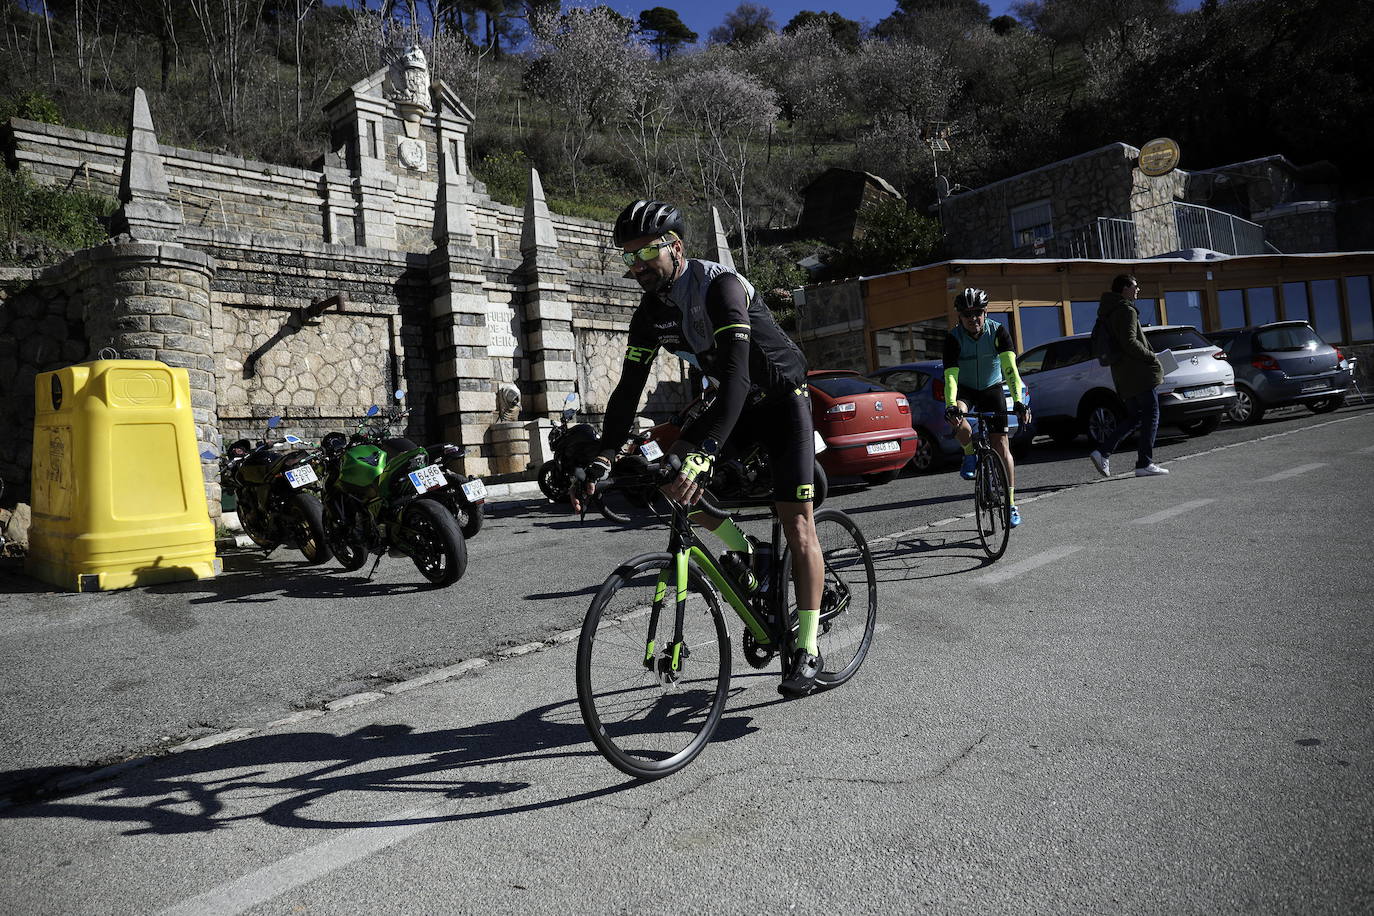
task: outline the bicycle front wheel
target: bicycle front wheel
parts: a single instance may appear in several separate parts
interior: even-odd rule
[[[814,519],[824,565],[818,644],[824,666],[817,677],[818,688],[831,688],[847,682],[859,669],[870,647],[875,629],[878,597],[875,565],[865,538],[855,522],[841,510],[824,508],[815,512]],[[787,589],[789,618],[795,627],[797,606],[795,585],[792,579],[792,554],[786,550],[783,562],[783,581]]]
[[[649,780],[671,775],[691,762],[704,748],[719,723],[728,694],[731,668],[729,636],[716,594],[696,567],[689,567],[681,643],[676,640],[676,579],[673,556],[667,553],[643,555],[623,565],[605,581],[590,605],[581,631],[576,668],[578,697],[583,720],[596,747],[614,766],[632,777]]]
[[[1010,504],[1005,465],[1000,455],[990,450],[980,454],[975,477],[975,518],[982,546],[990,559],[995,560],[1002,556],[1006,548],[1010,532]]]

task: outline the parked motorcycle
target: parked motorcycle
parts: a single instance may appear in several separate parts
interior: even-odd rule
[[[222,457],[208,449],[201,456],[207,460],[219,460],[221,487],[234,496],[239,521],[244,531],[255,544],[269,551],[283,545],[301,551],[310,565],[325,563],[331,556],[322,519],[322,506],[314,491],[319,479],[309,450],[296,448],[284,452],[276,449],[277,445],[302,446],[302,440],[289,434],[278,442],[269,441],[270,432],[280,424],[281,417],[273,416],[267,422],[267,430],[256,444],[245,438],[230,444]]]
[[[464,474],[463,460],[467,453],[467,448],[449,443],[438,443],[424,447],[431,463],[441,466],[449,486],[430,491],[424,495],[441,503],[452,513],[464,537],[469,540],[479,534],[484,522],[484,507],[487,491],[480,476]],[[409,414],[409,409],[399,407],[405,396],[403,391],[397,390],[394,395],[399,405],[387,416],[380,411],[372,413],[359,424],[356,434],[374,444],[381,445],[391,441],[394,448],[407,450],[419,447],[412,441],[403,437],[393,437],[391,433],[394,427]]]
[[[565,399],[559,426],[550,431],[549,442],[554,456],[542,465],[538,473],[538,486],[547,498],[556,503],[565,503],[569,501],[568,495],[577,471],[596,458],[599,435],[592,425],[585,423],[574,423],[578,410],[576,393],[571,393]],[[589,501],[605,518],[622,524],[630,519],[628,513],[612,507],[608,494],[610,487],[600,486]]]
[[[381,438],[365,432],[370,420],[381,413],[374,404],[352,437],[333,431],[323,438],[320,449],[325,467],[324,492],[324,525],[328,542],[344,569],[355,570],[363,566],[369,554],[375,554],[374,571],[383,553],[409,557],[430,583],[443,587],[457,581],[465,573],[468,559],[465,538],[448,504],[438,498],[438,491],[452,489],[443,463],[434,463],[428,450],[400,437]]]

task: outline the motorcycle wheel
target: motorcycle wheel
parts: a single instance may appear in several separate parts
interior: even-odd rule
[[[346,571],[356,571],[366,563],[368,552],[366,545],[362,541],[351,539],[352,532],[346,529],[330,512],[325,524],[328,535],[327,542],[334,556]]]
[[[319,500],[311,493],[298,491],[292,494],[289,506],[290,521],[296,533],[292,540],[300,543],[295,547],[303,553],[309,565],[320,565],[333,557],[325,533],[322,517],[323,511]]]
[[[563,473],[554,461],[550,461],[542,465],[538,474],[538,487],[550,501],[557,503],[564,503],[568,501],[568,484]]]
[[[610,521],[620,524],[628,524],[631,520],[631,515],[626,511],[624,493],[613,490],[607,494],[597,493],[592,494],[591,500],[601,515]]]
[[[241,499],[237,502],[239,522],[245,534],[259,547],[265,550],[271,550],[278,546],[280,542],[270,537],[266,532],[266,524],[257,508]]]
[[[457,581],[466,572],[467,552],[465,541],[456,521],[446,509],[431,499],[415,499],[402,512],[400,535],[404,548],[422,574],[435,586],[444,587]]]
[[[455,502],[454,518],[459,527],[464,539],[470,539],[476,536],[482,528],[484,521],[484,514],[482,506],[478,505],[472,506],[466,506],[460,502]]]

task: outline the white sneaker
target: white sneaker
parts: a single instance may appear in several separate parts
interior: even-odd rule
[[[1089,456],[1091,462],[1099,474],[1105,478],[1111,476],[1110,467],[1110,459],[1102,455],[1101,451],[1094,449]]]
[[[1145,467],[1136,469],[1134,474],[1138,477],[1159,476],[1168,475],[1170,472],[1165,468],[1158,466],[1157,464],[1151,463]]]

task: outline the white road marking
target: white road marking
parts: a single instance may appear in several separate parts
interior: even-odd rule
[[[435,822],[358,828],[289,856],[250,874],[224,884],[161,911],[157,916],[234,916],[433,827]],[[435,805],[397,812],[387,818],[396,820],[440,819],[457,811],[459,802],[445,800]]]
[[[1374,445],[1372,445],[1358,450],[1359,454],[1374,453]]]
[[[1066,545],[1036,554],[1026,559],[1008,566],[1003,566],[979,578],[979,582],[985,584],[995,584],[1015,577],[1029,571],[1064,558],[1084,549],[1080,546],[1072,545]]]
[[[1270,482],[1275,482],[1303,474],[1326,466],[1326,463],[1313,463],[1300,466],[1276,473],[1256,481],[1261,483]]]
[[[1134,520],[1133,524],[1152,524],[1169,519],[1209,504],[1214,503],[1214,499],[1201,499],[1187,502]]]

